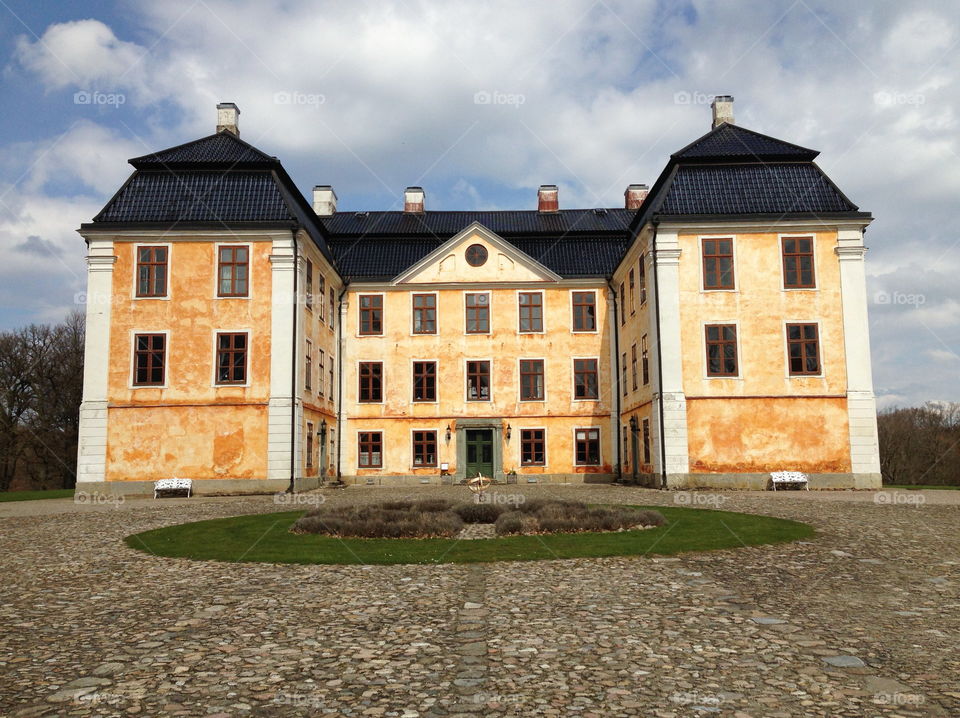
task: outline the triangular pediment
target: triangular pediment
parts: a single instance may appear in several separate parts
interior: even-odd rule
[[[392,284],[483,283],[545,282],[557,282],[561,280],[560,276],[478,222],[474,222],[392,280]]]

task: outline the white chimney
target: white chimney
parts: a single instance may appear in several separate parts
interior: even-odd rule
[[[425,195],[424,190],[420,187],[407,187],[404,193],[404,213],[413,214],[423,214],[425,211]]]
[[[639,208],[649,193],[649,187],[645,184],[629,184],[624,193],[625,199],[625,208],[635,210]]]
[[[541,185],[538,190],[538,212],[559,212],[558,190],[557,185]]]
[[[327,185],[316,185],[313,189],[313,210],[318,216],[325,217],[331,216],[336,212],[337,196],[331,186]]]
[[[734,100],[733,96],[725,95],[716,96],[711,104],[712,114],[712,129],[715,129],[723,123],[734,124],[733,104]]]
[[[230,132],[239,137],[238,122],[240,111],[234,102],[225,102],[217,104],[217,133],[225,130]]]

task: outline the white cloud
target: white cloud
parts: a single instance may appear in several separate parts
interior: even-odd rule
[[[923,305],[871,305],[878,393],[910,403],[960,390],[935,352],[958,348],[955,317],[960,299],[955,207],[960,190],[960,30],[960,8],[901,2],[858,4],[816,0],[790,5],[762,2],[736,5],[696,0],[685,6],[653,2],[562,0],[551,3],[408,2],[398,5],[250,0],[173,0],[137,5],[138,43],[97,19],[51,25],[38,41],[21,38],[14,56],[21,70],[41,80],[48,91],[98,89],[130,95],[123,112],[78,125],[26,177],[22,189],[36,204],[45,192],[57,196],[60,177],[69,176],[89,194],[104,200],[128,172],[124,159],[212,132],[215,101],[230,100],[240,104],[242,137],[279,157],[304,189],[315,182],[335,184],[342,207],[390,208],[407,184],[424,184],[430,207],[533,206],[538,183],[559,183],[562,206],[619,205],[628,182],[653,182],[669,155],[709,129],[709,97],[715,93],[735,94],[738,124],[821,150],[820,164],[855,202],[878,217],[868,232],[870,292],[923,294]],[[522,96],[522,102],[475,104],[476,92]],[[98,206],[84,214],[56,218],[63,230],[89,218]],[[51,232],[22,223],[15,230],[48,239]],[[19,156],[34,159],[40,144],[8,149]],[[16,166],[12,179],[26,168],[0,157],[0,169]],[[305,99],[277,105],[276,93]]]

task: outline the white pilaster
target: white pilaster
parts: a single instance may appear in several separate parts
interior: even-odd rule
[[[298,346],[294,333],[294,306],[298,305],[294,284],[295,270],[294,239],[292,235],[286,238],[274,240],[270,259],[272,267],[271,354],[270,396],[268,411],[268,479],[290,479],[291,453],[295,447],[295,435],[293,431],[293,419],[295,407],[295,397],[293,393],[294,367],[293,362]]]
[[[851,469],[854,474],[867,474],[879,479],[880,468],[875,399],[873,389],[864,257],[866,250],[864,246],[862,229],[840,229],[838,233],[838,244],[835,250],[839,259],[846,368]]]
[[[679,273],[681,252],[677,232],[660,231],[656,235],[653,261],[656,265],[655,275],[659,321],[659,355],[662,361],[657,376],[662,383],[656,387],[658,401],[662,402],[663,426],[658,415],[654,423],[658,441],[662,441],[666,465],[662,469],[668,476],[678,474],[686,475],[689,471],[689,455],[687,435],[686,401],[683,388]],[[655,467],[661,471],[661,458],[658,451]],[[657,327],[656,316],[651,326]]]
[[[101,482],[105,480],[108,416],[108,373],[110,361],[110,330],[113,270],[116,260],[112,239],[89,239],[87,263],[88,269],[82,402],[80,406],[77,467],[77,483]]]
[[[610,428],[609,443],[612,447],[610,464],[615,467],[620,464],[621,440],[618,440],[618,429],[620,422],[619,412],[615,409],[621,396],[620,377],[618,362],[616,337],[618,329],[616,318],[616,296],[612,289],[608,286],[605,293],[607,309],[606,325],[609,333],[609,352],[610,372],[612,391],[609,404],[610,416]]]

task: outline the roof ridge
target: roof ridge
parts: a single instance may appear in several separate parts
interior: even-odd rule
[[[195,163],[217,165],[215,164],[258,163],[275,164],[280,162],[277,158],[266,153],[227,130],[222,131],[193,140],[136,157],[128,159],[128,163],[138,168],[143,165]],[[215,160],[195,159],[191,160],[173,159],[163,160],[164,155],[170,156],[188,149],[212,143],[221,140],[228,140],[237,144],[243,153],[253,153],[253,159],[248,158],[235,160]]]
[[[744,127],[724,122],[669,156],[671,160],[679,161],[723,157],[742,157],[746,154],[756,157],[784,157],[789,156],[811,161],[819,155],[819,151],[808,148]],[[711,146],[711,140],[717,139],[717,144],[722,145],[724,136],[732,134],[732,140],[739,141],[746,152],[726,153],[719,149],[711,152],[691,153],[696,148],[701,145],[705,150]],[[770,147],[762,148],[755,145],[751,147],[739,135],[741,134],[775,147],[777,151]]]

